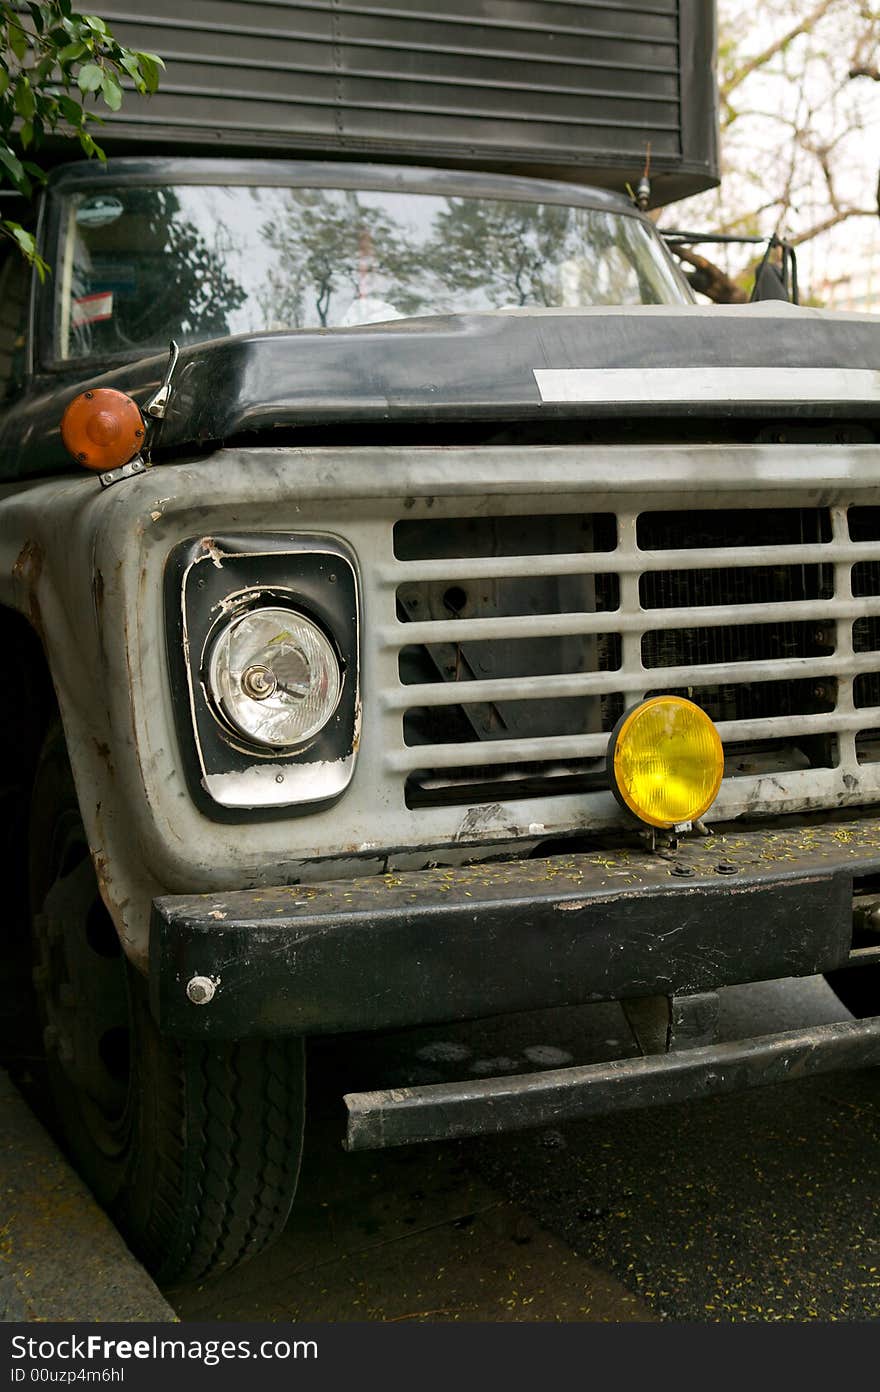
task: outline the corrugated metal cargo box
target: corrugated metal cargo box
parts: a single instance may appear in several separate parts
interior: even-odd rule
[[[441,0],[399,0],[387,6],[355,0],[145,0],[137,13],[126,0],[105,0],[100,9],[123,42],[160,53],[168,64],[160,94],[149,102],[131,96],[106,132],[124,140],[259,153],[310,154],[441,164],[528,173],[617,187],[637,182],[649,152],[657,199],[665,202],[717,183],[717,125],[713,67],[715,0]]]

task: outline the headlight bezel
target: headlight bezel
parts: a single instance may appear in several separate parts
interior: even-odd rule
[[[194,802],[215,820],[245,820],[310,812],[332,804],[344,793],[354,773],[360,729],[360,606],[358,574],[354,556],[341,540],[321,534],[264,533],[193,538],[175,546],[166,564],[166,601],[169,672],[183,766]],[[250,610],[263,607],[282,607],[302,615],[324,633],[340,666],[340,693],[333,715],[312,737],[297,745],[269,747],[252,743],[219,713],[206,685],[205,661],[222,627]]]

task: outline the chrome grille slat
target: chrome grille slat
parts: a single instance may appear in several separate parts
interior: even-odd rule
[[[378,636],[383,647],[396,649],[404,644],[450,643],[509,638],[529,638],[537,635],[550,636],[628,633],[642,634],[651,631],[690,627],[711,627],[792,620],[817,620],[821,622],[880,616],[880,600],[874,599],[837,599],[810,601],[792,601],[765,605],[695,606],[689,609],[641,609],[635,614],[618,610],[578,614],[541,614],[501,618],[415,622],[382,629]]]
[[[416,581],[429,582],[543,576],[615,573],[640,575],[649,571],[726,569],[736,564],[736,548],[655,552],[620,549],[610,551],[516,557],[483,557],[434,561],[401,561],[378,569],[377,578],[383,586],[393,588]],[[818,562],[844,562],[850,564],[869,560],[880,561],[880,542],[856,543],[833,541],[778,547],[758,546],[749,548],[748,559],[738,563],[751,568],[767,564],[784,565],[814,564]]]
[[[392,751],[387,757],[388,768],[402,774],[420,768],[428,761],[435,768],[479,767],[487,764],[508,765],[553,758],[561,760],[604,757],[609,735],[602,734],[573,737],[554,737],[537,740],[511,740],[426,747],[420,746]],[[779,717],[751,721],[719,722],[717,726],[723,742],[727,744],[749,740],[769,739],[792,734],[819,734],[827,732],[855,732],[875,723],[880,725],[880,707],[847,712],[791,717]]]
[[[404,710],[414,706],[431,707],[492,702],[555,699],[620,692],[632,692],[644,686],[674,689],[691,686],[712,686],[725,683],[741,685],[747,682],[778,681],[808,677],[823,677],[874,671],[880,669],[880,653],[866,653],[848,657],[798,658],[757,662],[743,662],[700,666],[624,669],[593,674],[547,677],[533,676],[490,681],[451,682],[446,684],[410,685],[385,695],[388,708]]]

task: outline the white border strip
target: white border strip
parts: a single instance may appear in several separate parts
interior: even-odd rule
[[[617,369],[600,367],[569,369],[533,369],[542,403],[619,403],[774,402],[782,404],[812,402],[861,402],[880,399],[880,369],[802,368],[712,368],[702,367]]]

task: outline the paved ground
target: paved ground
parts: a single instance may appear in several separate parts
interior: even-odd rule
[[[632,1048],[618,1007],[605,1006],[468,1027],[427,1030],[346,1047],[327,1043],[312,1051],[313,1132],[295,1215],[282,1242],[262,1259],[208,1285],[168,1294],[182,1318],[453,1320],[727,1320],[874,1319],[880,1314],[880,1094],[876,1073],[840,1075],[739,1096],[599,1120],[520,1136],[350,1156],[341,1153],[338,1099],[344,1091],[399,1079],[427,1081],[619,1056]],[[743,987],[725,993],[725,1035],[766,1032],[847,1016],[822,982]]]
[[[166,1293],[181,1319],[610,1321],[629,1320],[874,1320],[880,1313],[880,1082],[876,1072],[841,1074],[747,1094],[506,1137],[349,1156],[341,1152],[341,1095],[357,1088],[508,1072],[616,1057],[635,1051],[618,1007],[604,1006],[356,1041],[322,1043],[310,1054],[311,1132],[296,1212],[281,1242],[263,1257],[215,1282]],[[87,1308],[93,1318],[143,1318],[165,1307],[143,1273],[123,1290],[115,1284],[126,1267],[122,1244],[14,1093],[0,1095],[0,1307],[8,1318],[48,1318]],[[729,1038],[847,1017],[823,982],[811,980],[726,991],[723,1033]]]
[[[523,1137],[512,1153],[494,1143],[480,1147],[476,1161],[481,1173],[580,1254],[639,1294],[657,1317],[678,1320],[868,1320],[880,1317],[880,1089],[876,1072],[863,1071],[641,1114],[631,1114],[566,1128],[555,1165],[540,1148],[540,1137]],[[823,1001],[817,989],[815,1007],[829,1017],[840,1014],[833,1000]],[[776,1014],[772,989],[762,993],[767,1016]]]
[[[456,1146],[439,1146],[375,1155],[344,1156],[338,1146],[338,1128],[322,1124],[307,1153],[295,1220],[274,1249],[242,1269],[201,1287],[167,1293],[182,1319],[453,1321],[588,1320],[650,1319],[650,1312],[612,1276],[588,1264],[468,1167]]]
[[[0,1321],[166,1321],[175,1316],[145,1271],[132,1257],[118,1233],[59,1152],[5,1073],[0,1069]]]

